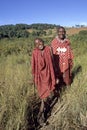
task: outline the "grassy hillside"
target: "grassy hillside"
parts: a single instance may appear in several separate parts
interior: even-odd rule
[[[31,54],[33,47],[33,38],[22,38],[18,39],[10,39],[12,40],[6,39],[0,40],[0,130],[31,130],[31,128],[34,130],[35,126],[34,119],[37,114],[38,109],[39,101],[36,90],[34,88],[34,84],[32,83],[31,66]],[[59,99],[57,104],[53,108],[51,117],[47,120],[51,123],[50,124],[44,128],[41,129],[46,130],[85,130],[87,127],[87,99],[87,82],[86,84],[87,78],[87,35],[83,36],[78,34],[79,35],[74,35],[70,37],[71,43],[74,53],[75,56],[74,61],[73,73],[74,77],[73,82],[71,86],[61,93],[61,98]],[[47,44],[50,44],[52,37],[50,38],[45,37],[43,38]]]
[[[87,27],[79,27],[81,28],[69,27],[71,28],[66,28],[66,34],[69,36],[76,34],[77,34],[81,31],[84,30],[85,31],[86,30],[87,32]],[[56,34],[56,27],[52,28],[54,29],[43,30],[46,31],[47,35],[50,36],[55,36]],[[31,33],[34,31],[38,31],[35,29],[27,29],[28,32]]]
[[[79,28],[68,28],[67,31],[68,36],[69,35],[78,34],[80,31],[85,30],[87,31],[87,27],[83,27]]]

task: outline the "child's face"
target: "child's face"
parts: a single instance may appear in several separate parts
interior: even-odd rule
[[[43,50],[44,46],[44,43],[38,40],[36,40],[35,43],[36,48],[40,49],[38,50]]]
[[[65,31],[63,28],[60,28],[58,31],[58,35],[60,39],[64,39],[65,37],[66,32]]]

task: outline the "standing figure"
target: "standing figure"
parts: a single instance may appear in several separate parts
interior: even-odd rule
[[[63,83],[63,85],[67,85],[67,86],[71,84],[72,80],[72,75],[71,70],[73,66],[73,54],[72,50],[70,46],[70,42],[69,39],[66,38],[66,32],[64,27],[60,26],[57,28],[57,30],[58,36],[57,34],[56,38],[53,39],[51,43],[51,46],[53,50],[54,61],[55,65],[55,74],[57,79],[58,77],[59,81],[59,85],[60,87]]]
[[[51,55],[50,51],[50,47],[48,46],[44,46],[44,41],[42,39],[38,38],[36,38],[34,42],[35,42],[35,47],[32,53],[32,73],[35,85],[36,85],[38,94],[41,100],[41,104],[40,109],[38,116],[38,118],[40,118],[43,123],[45,120],[44,113],[46,109],[47,105],[47,101],[46,103],[47,98],[48,98],[55,88],[55,76],[53,67]]]

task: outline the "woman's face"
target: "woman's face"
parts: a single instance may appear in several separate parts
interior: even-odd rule
[[[41,41],[39,41],[38,38],[35,42],[36,49],[37,47],[39,50],[43,50],[44,46],[44,43]]]
[[[43,50],[44,46],[44,43],[40,41],[38,47],[40,50]]]
[[[65,31],[63,28],[60,28],[58,31],[58,35],[59,39],[64,39],[65,37],[66,32]]]

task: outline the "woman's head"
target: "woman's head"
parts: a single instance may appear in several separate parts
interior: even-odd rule
[[[39,49],[39,50],[43,50],[44,48],[44,41],[40,38],[36,38],[34,41],[35,47]]]
[[[57,29],[57,31],[59,39],[64,40],[66,36],[66,32],[64,27],[63,26],[59,26]]]

